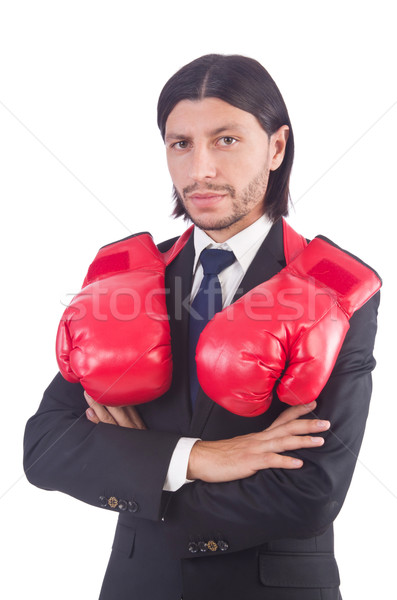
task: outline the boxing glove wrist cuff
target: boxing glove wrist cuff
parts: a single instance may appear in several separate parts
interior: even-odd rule
[[[336,297],[337,302],[348,318],[371,298],[381,288],[381,280],[375,271],[367,265],[335,245],[323,237],[316,237],[308,245],[302,253],[287,266],[287,270],[298,277],[313,278],[318,286]]]
[[[83,284],[83,287],[91,283],[112,275],[113,274],[136,270],[150,266],[151,269],[164,269],[164,264],[162,255],[154,243],[151,235],[145,232],[131,236],[117,242],[105,246],[100,249],[90,266]]]

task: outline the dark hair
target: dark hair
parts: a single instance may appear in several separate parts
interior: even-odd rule
[[[273,222],[288,214],[289,190],[289,182],[294,156],[294,142],[292,128],[286,106],[277,85],[262,65],[254,59],[238,55],[228,55],[210,54],[201,57],[184,66],[169,79],[161,91],[157,108],[159,129],[164,140],[167,119],[176,104],[182,100],[200,100],[207,97],[218,98],[255,116],[269,137],[283,125],[289,125],[289,135],[283,162],[277,170],[270,172],[265,198],[265,213]],[[173,213],[173,217],[187,216],[175,190],[174,197],[176,203]]]

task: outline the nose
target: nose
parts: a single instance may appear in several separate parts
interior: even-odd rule
[[[190,165],[189,174],[190,178],[197,182],[216,177],[216,167],[214,157],[210,149],[204,145],[197,146],[191,151],[190,156],[191,161]]]

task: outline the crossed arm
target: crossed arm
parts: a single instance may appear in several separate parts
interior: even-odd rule
[[[288,408],[280,414],[270,427],[260,432],[217,441],[196,441],[190,455],[187,474],[187,479],[198,479],[211,483],[232,481],[249,477],[260,470],[270,468],[299,469],[303,464],[302,460],[281,454],[288,451],[321,446],[325,442],[322,437],[314,435],[327,430],[330,426],[330,422],[316,419],[300,419],[316,408],[316,401],[312,403]],[[137,429],[145,429],[145,425],[134,407],[106,407],[97,403],[85,393],[89,407],[86,412],[87,418],[94,423],[103,423]]]

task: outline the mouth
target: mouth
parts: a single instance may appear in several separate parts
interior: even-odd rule
[[[202,207],[211,206],[216,204],[220,202],[228,194],[220,194],[212,192],[201,193],[196,192],[190,195],[186,198],[194,205],[198,207]]]

